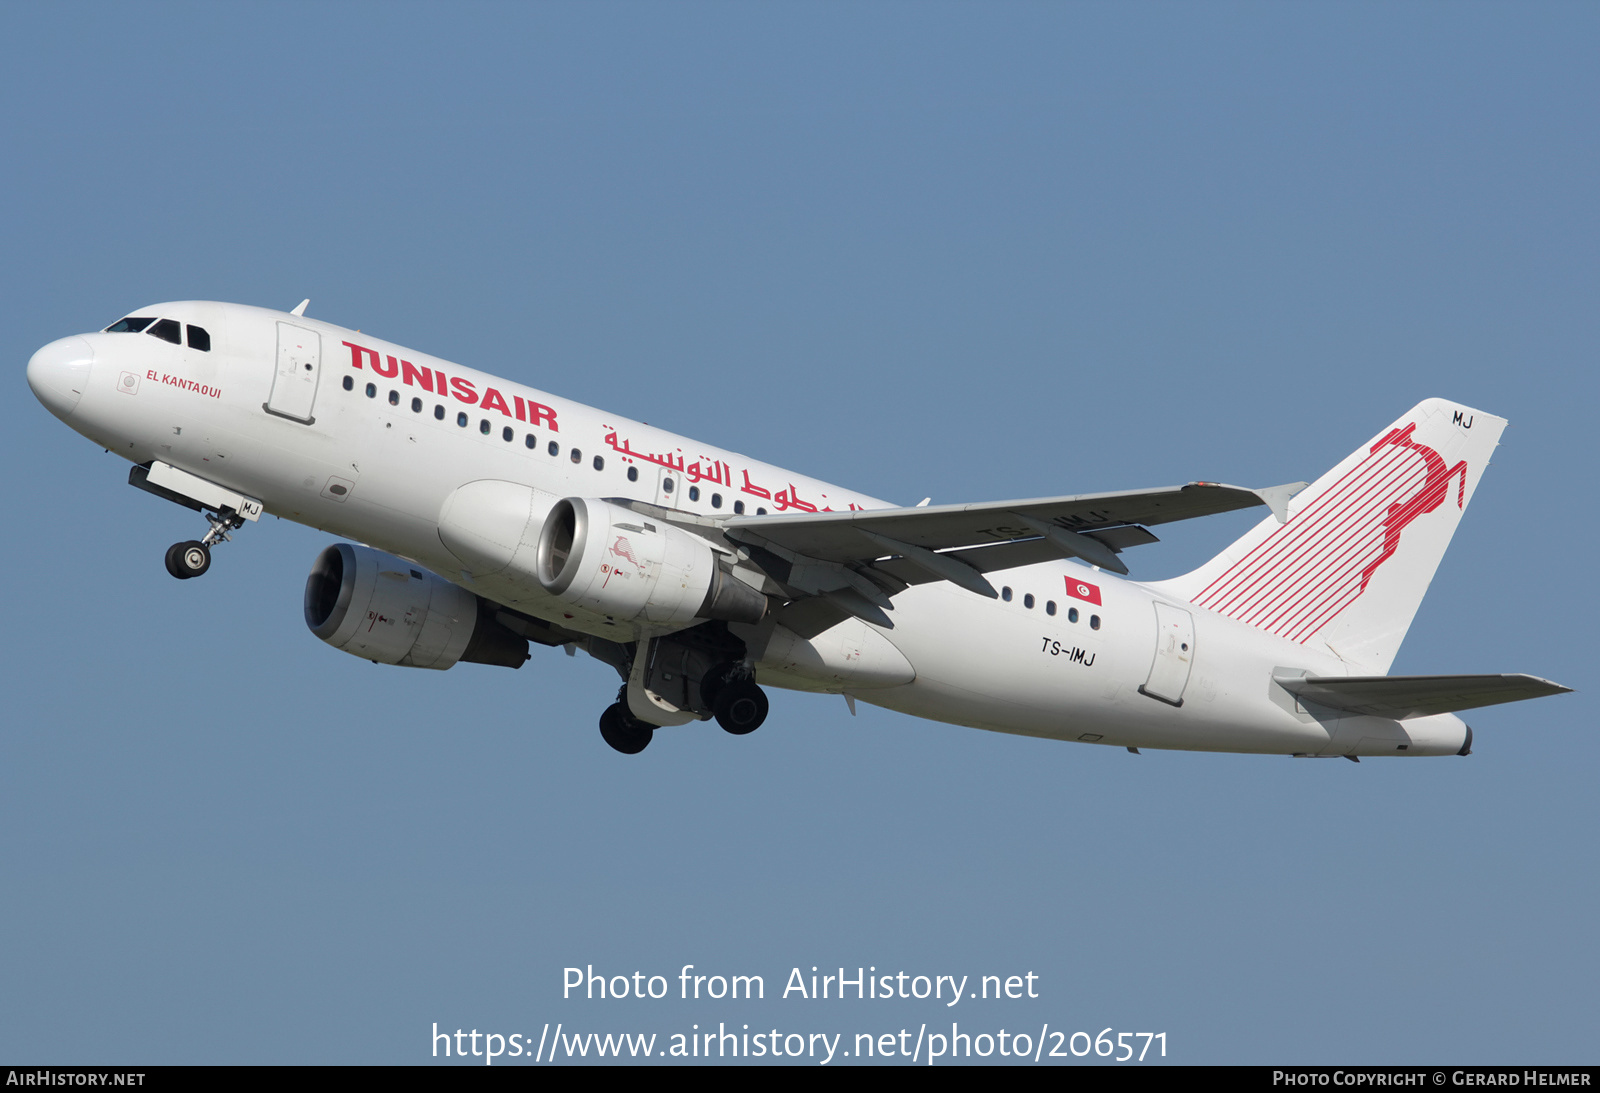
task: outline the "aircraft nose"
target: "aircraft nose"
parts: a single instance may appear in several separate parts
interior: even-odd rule
[[[47,344],[33,355],[27,366],[27,380],[37,399],[57,417],[64,419],[73,412],[86,387],[94,357],[93,347],[82,337],[72,336]]]

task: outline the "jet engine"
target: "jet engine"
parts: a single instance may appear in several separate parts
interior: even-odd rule
[[[313,634],[334,647],[375,662],[442,670],[464,661],[519,668],[528,658],[527,641],[495,620],[493,606],[472,593],[404,559],[364,546],[337,542],[318,556],[307,582],[304,599],[304,617]]]
[[[555,503],[542,529],[536,553],[536,574],[544,590],[568,603],[622,621],[642,620],[656,625],[683,626],[700,619],[751,623],[759,622],[768,607],[764,594],[735,577],[706,540],[673,525],[649,518],[611,502],[590,498],[567,498]]]

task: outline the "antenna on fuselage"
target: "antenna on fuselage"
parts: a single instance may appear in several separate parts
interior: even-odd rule
[[[302,317],[310,301],[307,297],[289,313],[298,317]]]

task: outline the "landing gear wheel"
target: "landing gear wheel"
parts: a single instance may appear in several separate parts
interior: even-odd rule
[[[166,551],[165,564],[168,572],[174,577],[180,579],[187,579],[200,576],[207,572],[211,563],[211,554],[208,546],[198,541],[188,541],[174,544]]]
[[[602,737],[612,748],[624,754],[636,754],[643,751],[651,742],[654,730],[652,726],[635,718],[622,701],[608,707],[600,717],[599,726]]]
[[[704,707],[715,711],[717,698],[727,679],[736,666],[732,663],[722,663],[706,670],[699,685],[700,692]]]
[[[761,726],[768,712],[769,704],[766,696],[759,686],[747,680],[724,683],[717,693],[714,708],[714,715],[720,726],[730,734],[743,735],[754,731]]]

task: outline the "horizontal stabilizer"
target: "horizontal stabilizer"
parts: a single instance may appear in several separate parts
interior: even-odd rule
[[[1301,700],[1337,710],[1402,720],[1569,692],[1570,688],[1527,674],[1329,677],[1280,672],[1274,674],[1274,681]]]

